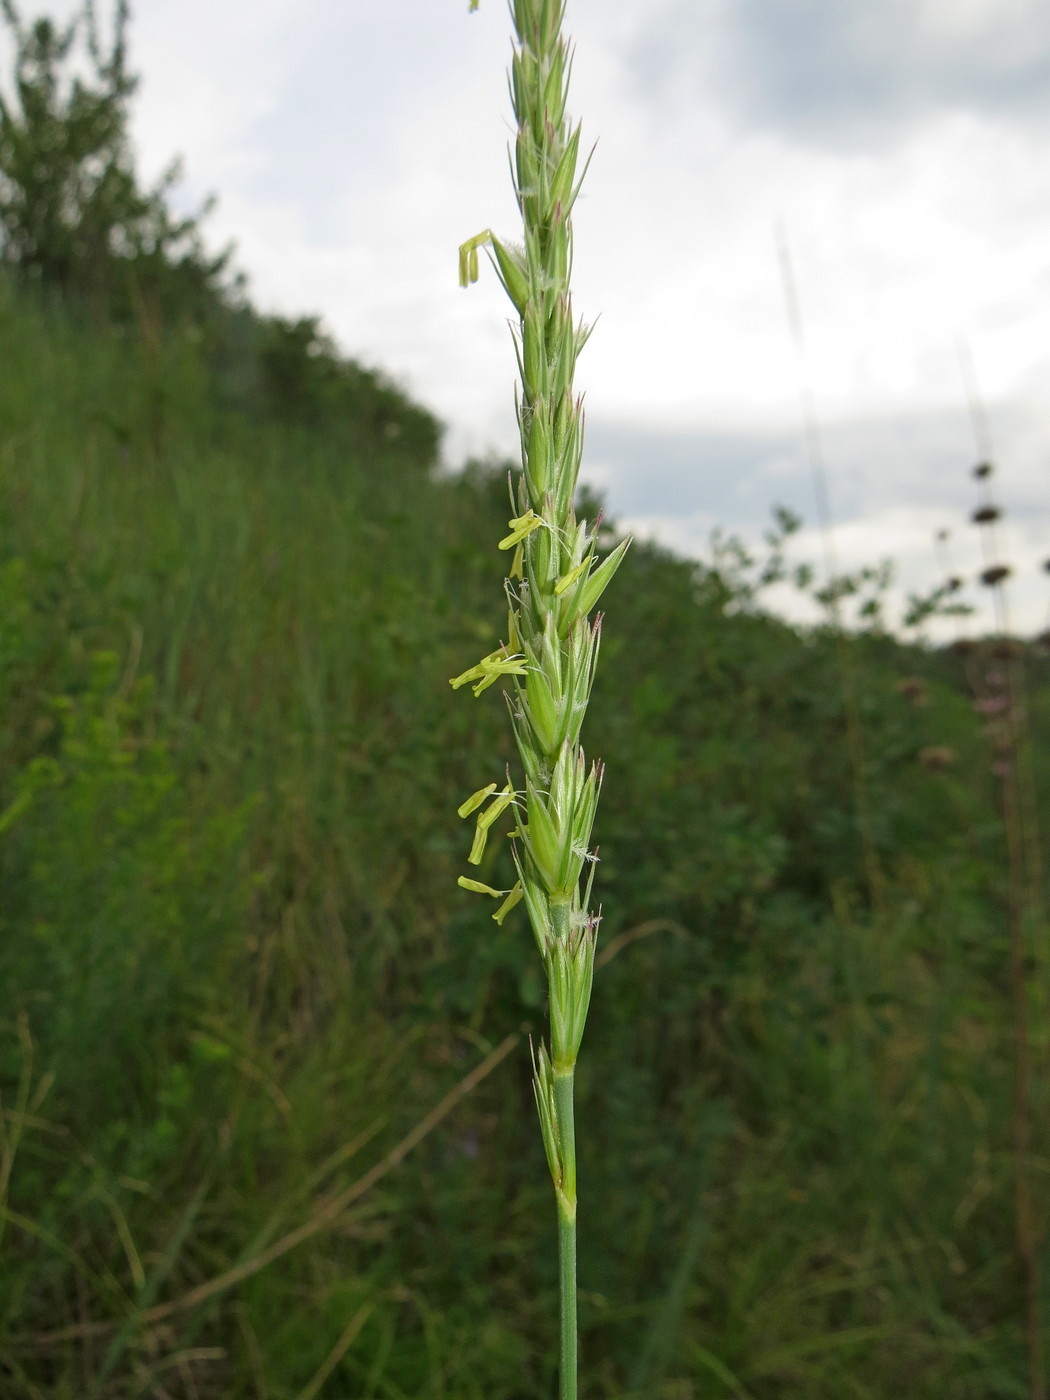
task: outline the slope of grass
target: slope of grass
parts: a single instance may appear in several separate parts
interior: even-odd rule
[[[348,419],[268,411],[274,386],[233,391],[208,342],[188,331],[150,339],[75,321],[3,290],[0,395],[0,962],[3,1094],[0,1391],[13,1397],[389,1397],[526,1400],[552,1393],[555,1275],[546,1247],[548,1199],[522,1039],[411,1151],[380,1171],[386,1155],[488,1054],[539,1018],[541,980],[523,923],[495,927],[482,904],[454,887],[467,848],[453,809],[470,789],[495,776],[507,741],[497,706],[466,708],[446,682],[499,639],[492,607],[504,561],[481,548],[505,519],[506,482],[480,466],[445,482],[428,475],[426,417],[354,379],[365,406]],[[793,1400],[1024,1396],[1020,1284],[1012,1254],[1009,1029],[1002,840],[990,754],[955,657],[862,637],[853,646],[879,889],[873,900],[859,841],[835,641],[738,608],[720,576],[642,546],[630,556],[611,598],[590,742],[609,764],[600,827],[606,947],[579,1081],[589,1213],[580,1223],[585,1394]],[[1047,733],[1047,661],[1027,657],[1037,732]],[[954,750],[955,764],[935,773],[918,760],[931,745]],[[498,842],[480,878],[509,884]],[[922,678],[922,705],[898,689],[903,676]]]

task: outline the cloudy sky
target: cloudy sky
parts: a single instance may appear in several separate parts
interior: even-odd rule
[[[586,318],[601,317],[577,373],[589,406],[586,472],[622,523],[699,555],[716,525],[757,541],[776,501],[807,519],[796,555],[818,558],[813,482],[801,426],[800,385],[808,385],[823,436],[837,557],[851,567],[893,555],[905,584],[924,589],[940,576],[933,535],[949,528],[952,568],[971,577],[981,565],[970,470],[979,455],[959,362],[969,358],[986,409],[1006,519],[1000,542],[1015,571],[1013,621],[1030,632],[1047,626],[1050,576],[1039,571],[1050,540],[1050,4],[1039,0],[568,0],[568,25],[577,45],[572,106],[597,149],[577,212],[576,303]],[[186,157],[185,197],[219,194],[211,237],[234,240],[259,304],[288,313],[320,312],[347,352],[386,369],[447,422],[446,458],[514,450],[513,363],[504,302],[492,275],[465,293],[456,286],[457,244],[488,225],[513,238],[517,222],[507,174],[509,18],[503,0],[485,0],[472,16],[465,0],[137,0],[132,29],[133,64],[143,76],[134,127],[145,170],[156,172],[176,150]],[[791,336],[777,239],[789,246],[804,331],[804,354]],[[50,13],[69,13],[74,0],[51,0]]]

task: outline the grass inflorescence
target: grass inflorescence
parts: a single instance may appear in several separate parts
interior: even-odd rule
[[[580,738],[597,664],[602,617],[591,615],[624,557],[626,539],[603,559],[598,552],[600,520],[578,520],[574,508],[583,447],[583,407],[573,388],[576,363],[589,331],[574,319],[569,281],[573,252],[571,213],[582,179],[579,125],[572,126],[567,113],[570,49],[563,32],[564,0],[515,0],[511,8],[516,34],[510,84],[516,128],[513,164],[515,194],[523,223],[523,244],[508,245],[487,229],[460,248],[460,283],[465,286],[478,278],[478,247],[490,247],[496,271],[518,317],[516,346],[520,383],[517,410],[523,470],[511,487],[513,513],[498,549],[513,553],[505,590],[508,608],[504,641],[451,683],[455,689],[471,683],[476,697],[500,680],[510,681],[510,717],[524,781],[486,784],[458,808],[461,818],[477,813],[470,863],[481,865],[489,831],[508,808],[514,810],[513,858],[517,879],[510,891],[499,891],[466,876],[459,885],[504,900],[494,916],[498,923],[523,900],[547,976],[551,1045],[541,1041],[533,1057],[535,1098],[558,1209],[562,1298],[561,1396],[573,1400],[577,1394],[576,1169],[574,1075],[591,997],[599,915],[590,905],[597,854],[590,846],[602,775],[600,764],[587,765]]]

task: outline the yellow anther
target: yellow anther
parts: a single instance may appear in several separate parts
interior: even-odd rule
[[[497,784],[493,782],[475,792],[457,809],[457,813],[461,818],[465,818],[483,804],[491,794],[496,791]]]
[[[506,894],[506,890],[497,890],[482,882],[476,881],[460,875],[457,882],[459,886],[469,891],[490,896],[494,898],[499,898]]]
[[[507,550],[516,546],[530,534],[545,523],[542,518],[530,509],[524,516],[510,519],[508,523],[511,533],[500,541],[498,546],[500,550]]]
[[[559,596],[566,592],[590,567],[591,560],[589,556],[557,581],[554,589],[555,595]]]

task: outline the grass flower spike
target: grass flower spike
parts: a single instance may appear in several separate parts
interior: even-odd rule
[[[508,809],[514,813],[513,856],[519,880],[508,893],[461,876],[461,887],[505,900],[494,917],[500,923],[519,901],[526,908],[548,979],[551,1042],[533,1051],[534,1086],[543,1139],[554,1186],[559,1222],[561,1297],[561,1398],[575,1400],[577,1393],[576,1258],[576,1179],[573,1077],[590,1000],[599,914],[590,908],[595,860],[590,838],[603,774],[599,764],[588,767],[579,739],[599,651],[600,618],[590,616],[624,556],[626,541],[603,561],[597,555],[598,522],[577,521],[573,506],[583,446],[583,413],[573,385],[576,362],[589,330],[574,320],[569,284],[572,255],[571,211],[579,189],[580,130],[565,115],[571,51],[562,33],[565,0],[511,0],[516,39],[510,75],[516,134],[512,171],[524,232],[521,246],[502,242],[488,229],[463,243],[459,253],[459,281],[464,287],[478,279],[479,249],[486,248],[516,313],[515,346],[522,390],[516,400],[523,468],[513,490],[513,514],[498,549],[514,552],[505,588],[509,607],[507,642],[450,682],[456,688],[472,682],[476,697],[498,680],[507,680],[510,715],[524,776],[521,786],[487,784],[458,808],[462,818],[480,810],[468,862],[481,864],[492,824]]]

